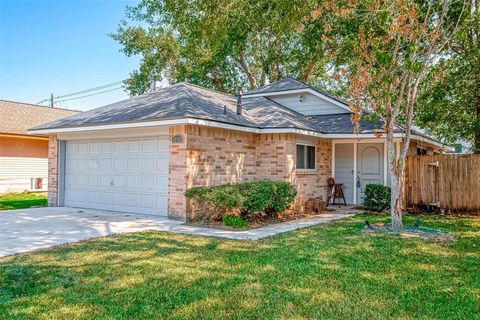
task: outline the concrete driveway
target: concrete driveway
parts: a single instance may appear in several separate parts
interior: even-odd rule
[[[62,207],[51,207],[49,208],[37,208],[0,211],[0,257],[50,247],[56,245],[83,240],[95,237],[119,233],[133,232],[147,230],[157,230],[168,231],[172,228],[183,223],[162,218],[151,216],[108,212]]]

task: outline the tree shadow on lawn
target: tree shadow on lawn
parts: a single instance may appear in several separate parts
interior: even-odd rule
[[[480,285],[478,274],[480,237],[461,238],[462,232],[470,232],[472,227],[480,225],[467,220],[447,221],[443,219],[425,218],[426,224],[460,233],[458,241],[446,244],[399,238],[391,235],[372,237],[362,233],[364,215],[355,218],[278,235],[261,241],[233,241],[160,232],[146,232],[94,239],[80,244],[68,245],[41,252],[2,259],[0,266],[0,312],[7,314],[56,316],[114,318],[279,318],[299,317],[314,318],[386,318],[397,317],[450,318],[454,317],[473,318],[479,306],[478,289]],[[372,220],[385,221],[385,217],[367,217]]]

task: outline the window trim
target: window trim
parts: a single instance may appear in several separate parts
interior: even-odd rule
[[[299,142],[301,143],[296,143],[296,146],[295,151],[296,149],[295,158],[295,167],[296,171],[302,173],[302,172],[306,173],[311,172],[316,172],[317,170],[317,148],[316,144],[307,143]],[[306,169],[308,168],[302,169],[298,168],[298,163],[297,146],[300,146],[298,145],[305,146],[309,146],[314,147],[314,157],[315,155],[314,164],[314,168],[312,169]],[[307,163],[307,148],[305,148],[304,158]]]

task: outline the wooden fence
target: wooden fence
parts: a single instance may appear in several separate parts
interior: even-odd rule
[[[428,205],[434,205],[446,210],[457,211],[475,211],[480,212],[480,155],[458,155],[440,154],[429,156],[413,156],[407,157],[405,171],[404,200],[407,208],[420,207]]]

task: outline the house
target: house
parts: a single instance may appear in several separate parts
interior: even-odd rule
[[[48,136],[32,136],[27,133],[27,129],[36,126],[62,118],[73,115],[78,113],[78,111],[47,107],[36,105],[3,100],[0,100],[0,194],[7,192],[40,191],[47,191],[48,167]]]
[[[353,204],[362,202],[364,186],[369,183],[389,184],[384,139],[377,138],[374,131],[382,129],[382,122],[362,120],[359,134],[355,136],[350,119],[350,111],[345,101],[291,78],[285,78],[279,81],[237,97],[185,83],[180,83],[109,105],[30,129],[31,134],[48,135],[50,139],[49,186],[49,205],[79,207],[167,216],[172,219],[189,220],[194,215],[183,193],[190,187],[266,179],[290,181],[298,188],[295,206],[302,208],[308,198],[321,196],[325,199],[327,191],[327,179],[332,176],[340,183],[344,183],[347,202]],[[410,152],[440,153],[444,145],[429,137],[415,131]],[[395,133],[398,151],[403,131],[398,127]]]

